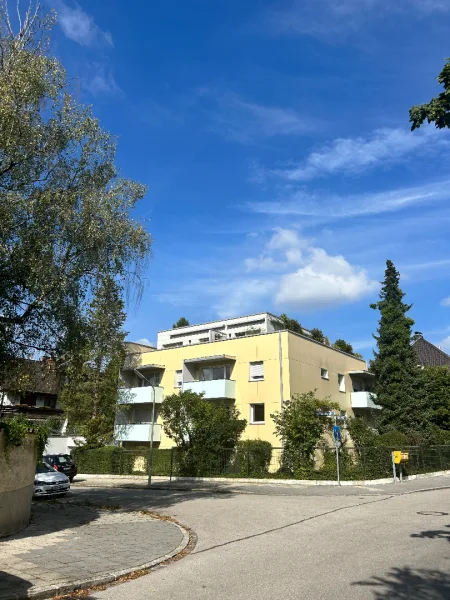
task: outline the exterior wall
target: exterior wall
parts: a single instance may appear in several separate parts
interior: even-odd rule
[[[232,364],[230,379],[236,381],[236,397],[234,405],[249,423],[241,439],[261,439],[269,441],[276,446],[279,442],[273,433],[274,427],[269,415],[275,411],[279,411],[281,407],[280,382],[280,343],[282,348],[283,358],[283,387],[289,391],[288,332],[252,336],[177,348],[161,350],[155,352],[142,354],[140,364],[144,365],[150,363],[166,365],[161,381],[165,396],[179,392],[179,388],[174,387],[176,371],[183,369],[184,360],[221,355],[231,356],[237,358]],[[250,405],[256,403],[265,403],[265,425],[250,425]],[[249,381],[249,363],[254,361],[264,361],[264,381]],[[174,443],[161,431],[161,448],[171,447]],[[197,377],[199,367],[194,372]],[[207,400],[215,403],[219,400]],[[159,418],[158,423],[163,424]]]
[[[283,331],[161,350],[149,353],[143,353],[140,357],[140,364],[156,364],[165,366],[160,384],[164,391],[164,396],[179,392],[180,388],[175,386],[176,370],[184,370],[184,389],[189,389],[189,381],[196,380],[192,388],[205,387],[204,382],[197,382],[200,368],[206,366],[210,366],[211,362],[193,363],[186,365],[183,361],[208,357],[226,356],[223,361],[231,365],[230,380],[236,382],[234,386],[227,386],[235,391],[235,401],[228,399],[227,403],[232,403],[249,423],[241,439],[260,439],[269,441],[275,446],[280,446],[280,440],[274,435],[274,426],[270,414],[280,411],[283,401],[290,399],[293,394],[305,392],[316,389],[318,396],[322,398],[329,397],[340,405],[342,410],[352,415],[351,402],[352,383],[348,372],[366,369],[366,362],[292,332]],[[251,404],[265,404],[265,424],[252,424],[250,417]],[[249,372],[252,361],[264,361],[264,380],[250,381]],[[167,438],[161,428],[161,448],[171,447],[174,443]],[[338,374],[343,374],[345,378],[345,392],[339,391]],[[329,379],[325,380],[321,376],[321,368],[328,369]],[[207,382],[208,389],[213,387],[216,382]],[[220,402],[216,398],[209,402]],[[162,422],[159,417],[157,421],[161,426]]]
[[[366,369],[365,361],[336,350],[309,339],[290,333],[289,338],[290,395],[304,392],[316,389],[318,398],[330,397],[332,401],[337,402],[347,414],[352,415],[351,401],[352,383],[349,371]],[[339,391],[338,374],[343,374],[345,378],[345,392]],[[323,379],[321,374],[321,368],[328,370],[329,380]]]
[[[7,463],[4,450],[4,434],[0,431],[0,538],[6,536],[14,534],[27,526],[29,522],[36,464],[36,452],[34,442],[34,436],[29,435],[22,446],[12,449]]]
[[[49,436],[45,449],[44,454],[70,454],[71,450],[77,447],[77,443],[81,444],[85,442],[85,438],[78,436],[74,437],[61,435],[62,436]]]

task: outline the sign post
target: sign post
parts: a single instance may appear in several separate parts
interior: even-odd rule
[[[334,425],[333,429],[333,433],[334,443],[336,451],[336,459],[337,477],[337,481],[339,486],[341,485],[340,476],[339,450],[339,449],[341,445],[341,430],[339,426],[335,425]]]

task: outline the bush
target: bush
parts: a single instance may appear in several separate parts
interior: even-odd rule
[[[78,468],[78,472],[89,474],[108,474],[125,475],[140,474],[145,475],[148,471],[148,448],[144,447],[128,450],[121,447],[113,446],[107,446],[97,449],[89,449],[79,448],[72,451],[72,456],[76,460]],[[152,470],[153,475],[169,476],[171,465],[171,449],[158,449],[153,449]]]
[[[272,456],[272,446],[269,442],[261,440],[248,440],[238,442],[235,460],[236,473],[243,477],[263,477],[268,474]]]
[[[404,447],[410,445],[410,440],[407,435],[399,431],[393,431],[388,431],[384,433],[379,435],[376,439],[376,444],[380,446],[390,447],[396,449],[400,450]]]

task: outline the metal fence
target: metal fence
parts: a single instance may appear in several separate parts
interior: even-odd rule
[[[312,454],[305,455],[302,451],[283,448],[239,448],[233,449],[226,449],[197,453],[176,448],[163,450],[155,449],[153,453],[153,475],[172,477],[212,477],[269,479],[337,480],[337,456],[335,447],[317,447]],[[341,480],[368,480],[393,477],[392,452],[401,448],[381,447],[356,447],[343,446],[338,453]],[[148,449],[126,450],[122,448],[116,448],[109,451],[102,449],[77,452],[78,469],[81,473],[146,474],[148,470]],[[432,472],[450,469],[450,446],[408,446],[400,449],[409,454],[409,459],[402,463],[403,476]]]

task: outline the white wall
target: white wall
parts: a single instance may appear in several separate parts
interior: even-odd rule
[[[50,436],[48,439],[47,444],[45,448],[44,454],[70,454],[70,451],[77,446],[76,441],[84,443],[85,439],[80,436],[75,437],[69,436]]]

